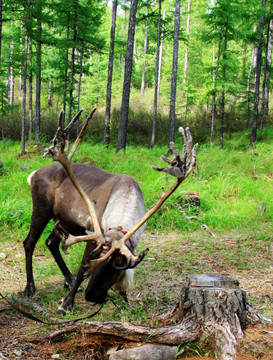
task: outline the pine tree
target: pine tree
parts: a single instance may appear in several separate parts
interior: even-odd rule
[[[111,104],[111,93],[112,89],[113,67],[114,57],[115,35],[116,24],[117,4],[117,0],[112,0],[112,14],[111,27],[110,40],[109,57],[108,70],[107,91],[106,101],[105,122],[104,139],[104,143],[105,145],[109,145],[110,139],[110,126]]]
[[[127,130],[128,122],[129,106],[130,92],[132,68],[134,44],[135,28],[136,20],[137,4],[138,0],[132,0],[131,2],[129,22],[128,37],[127,44],[127,48],[125,62],[123,89],[122,100],[120,121],[120,125],[118,137],[117,152],[121,150],[126,148]]]
[[[180,18],[180,8],[181,0],[176,0],[175,13],[174,33],[173,50],[173,61],[172,70],[171,93],[170,107],[169,120],[169,139],[168,141],[169,143],[174,141],[175,127],[175,116],[176,94],[177,77],[178,65],[178,58],[179,40]]]
[[[262,54],[262,48],[263,34],[265,23],[265,14],[266,0],[262,0],[262,6],[263,10],[260,22],[258,47],[256,64],[255,84],[254,105],[253,113],[252,128],[250,142],[250,146],[253,147],[256,141],[257,130],[258,116],[259,100],[260,86],[260,82]]]

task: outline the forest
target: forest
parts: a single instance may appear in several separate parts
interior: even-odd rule
[[[64,121],[68,123],[79,109],[84,108],[89,111],[96,105],[98,109],[95,119],[91,125],[90,136],[93,140],[115,146],[117,151],[126,148],[127,143],[152,147],[156,144],[165,145],[174,140],[174,135],[179,126],[190,126],[195,139],[217,144],[223,149],[226,137],[235,131],[250,129],[249,143],[252,148],[261,134],[266,123],[270,123],[270,103],[273,24],[272,13],[272,0],[174,0],[142,1],[52,0],[14,0],[4,1],[0,0],[0,77],[1,139],[21,140],[21,153],[25,153],[26,140],[47,141],[53,137],[59,112],[63,109],[65,114]]]
[[[273,329],[272,232],[273,215],[272,188],[273,172],[272,168],[273,136],[272,56],[273,24],[272,0],[46,0],[0,0],[0,234],[0,359],[114,359],[130,350],[136,354],[147,346],[169,345],[173,359],[272,360]],[[94,226],[70,222],[81,239],[67,245],[65,225],[58,227],[58,212],[50,202],[60,194],[60,214],[69,217],[74,210],[81,219],[81,207],[76,207],[75,189],[70,187],[65,194],[57,182],[61,172],[49,175],[52,159],[65,165],[72,181],[85,201]],[[105,302],[100,308],[85,293],[100,267],[112,272],[135,268],[135,285],[125,293],[111,286]],[[83,170],[73,176],[71,160],[82,134],[82,123],[88,113],[93,115],[73,159],[73,167],[95,172],[106,179],[121,178],[129,180],[112,189],[93,183],[99,198],[89,192],[89,199],[76,181],[91,180]],[[134,249],[130,227],[110,224],[111,215],[120,214],[121,223],[131,213],[134,230],[140,206],[147,226],[140,239],[137,259],[128,254],[129,248]],[[109,231],[121,238],[85,251],[85,241],[108,237]],[[94,230],[102,213],[109,223],[101,234]],[[101,210],[91,212],[92,208],[102,209],[105,203],[115,206],[106,214]],[[125,192],[126,186],[131,180],[138,192]],[[64,129],[74,118],[76,125],[70,132]],[[144,360],[164,358],[145,354]],[[118,254],[127,254],[127,266]],[[103,286],[110,278],[102,272]],[[85,290],[78,289],[80,279]],[[63,305],[66,298],[74,300]],[[62,239],[62,253],[58,249]]]

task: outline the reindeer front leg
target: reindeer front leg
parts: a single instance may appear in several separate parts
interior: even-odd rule
[[[76,294],[77,293],[79,289],[81,284],[86,277],[86,270],[87,266],[91,260],[94,249],[94,244],[88,242],[85,249],[81,265],[78,272],[75,280],[68,294],[65,298],[61,299],[57,312],[59,314],[64,316],[65,314],[70,312],[74,305],[74,301]]]

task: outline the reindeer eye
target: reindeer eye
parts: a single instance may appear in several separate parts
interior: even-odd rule
[[[118,256],[114,259],[113,264],[113,268],[117,270],[123,270],[127,269],[129,264],[128,265],[128,261],[126,257],[124,256]]]

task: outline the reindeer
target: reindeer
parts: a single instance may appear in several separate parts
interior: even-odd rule
[[[143,194],[138,184],[132,177],[122,174],[113,174],[98,168],[82,164],[72,163],[72,157],[95,110],[93,109],[87,118],[83,127],[68,156],[66,154],[68,137],[70,130],[81,114],[82,110],[78,113],[67,127],[63,129],[62,111],[59,118],[59,127],[53,140],[53,145],[45,150],[45,155],[49,154],[53,160],[60,163],[43,167],[30,174],[28,181],[31,186],[33,209],[29,233],[23,244],[25,251],[27,283],[24,291],[29,297],[36,292],[33,275],[32,258],[35,246],[49,221],[53,219],[55,224],[51,233],[47,239],[46,244],[58,265],[65,278],[65,284],[70,290],[68,294],[61,302],[57,312],[63,316],[73,308],[75,296],[83,280],[91,276],[85,291],[85,300],[95,304],[101,304],[105,302],[109,289],[114,288],[127,300],[126,292],[133,281],[133,270],[143,259],[149,250],[147,249],[137,255],[135,251],[145,227],[146,222],[192,171],[196,162],[197,143],[192,150],[192,140],[189,129],[180,129],[184,139],[184,146],[182,159],[174,143],[171,144],[174,155],[173,159],[161,158],[170,165],[166,168],[152,167],[156,170],[165,172],[176,177],[176,181],[168,191],[164,192],[155,205],[146,214]],[[83,241],[87,242],[79,270],[75,279],[64,262],[60,250],[60,242],[65,252],[70,245]]]

